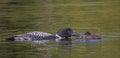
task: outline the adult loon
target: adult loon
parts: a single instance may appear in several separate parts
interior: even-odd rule
[[[58,40],[68,38],[72,36],[79,36],[79,34],[75,32],[72,32],[74,31],[70,28],[65,28],[58,30],[56,34],[57,35],[49,34],[51,33],[41,32],[36,32],[38,31],[26,33],[17,35],[13,35],[13,36],[7,38],[6,40],[13,41],[38,41],[47,40],[56,39],[56,40],[60,39]]]

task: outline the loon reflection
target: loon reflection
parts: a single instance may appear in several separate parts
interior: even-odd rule
[[[64,39],[56,41],[58,44],[71,45],[71,44],[84,43],[98,43],[102,41],[100,40],[95,40],[93,39],[89,40],[78,38],[68,38]]]

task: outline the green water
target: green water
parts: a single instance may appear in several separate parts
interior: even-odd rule
[[[0,58],[120,58],[120,42],[119,44],[120,38],[120,22],[119,24],[120,18],[120,1],[118,0],[28,0],[0,0]],[[62,44],[58,44],[54,42],[52,42],[49,44],[29,44],[25,43],[9,42],[5,41],[5,38],[11,35],[17,34],[34,31],[39,31],[48,32],[54,34],[55,34],[57,30],[64,27],[68,27],[73,28],[76,32],[83,33],[87,31],[89,31],[93,33],[98,33],[102,35],[104,40],[100,42],[96,43],[91,43],[79,42],[75,44],[70,44],[66,45]]]

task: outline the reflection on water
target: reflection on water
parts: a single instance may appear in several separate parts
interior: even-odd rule
[[[119,50],[120,46],[120,25],[119,20],[120,16],[119,12],[120,8],[120,1],[118,0],[93,0],[47,0],[22,0],[0,0],[0,57],[3,58],[120,58],[120,54]],[[87,41],[85,40],[72,38],[72,40],[63,40],[59,42],[51,41],[46,42],[48,43],[36,44],[38,42],[33,43],[29,43],[11,42],[5,41],[5,38],[11,35],[17,34],[21,34],[26,32],[35,31],[49,32],[50,33],[55,34],[58,29],[64,28],[65,27],[69,27],[73,28],[76,32],[83,33],[87,31],[89,31],[96,34],[97,33],[102,35],[103,37],[104,38],[100,41],[93,41],[95,40]]]
[[[31,57],[38,58],[57,58],[55,57],[59,58],[63,58],[76,57],[74,58],[81,57],[79,58],[83,57],[87,58],[91,57],[89,58],[95,57],[99,58],[104,57],[102,56],[103,54],[105,58],[106,57],[110,57],[107,55],[110,55],[110,52],[116,52],[120,50],[116,48],[118,47],[117,45],[119,44],[117,43],[114,45],[113,42],[117,42],[118,42],[118,38],[112,38],[117,40],[108,40],[110,39],[103,40],[100,42],[89,42],[79,41],[82,39],[67,40],[63,40],[60,42],[52,42],[41,44],[28,43],[12,42],[2,42],[0,43],[1,47],[0,46],[0,51],[4,53],[1,53],[0,55],[1,57],[6,58],[22,58],[20,57],[26,58],[30,58],[28,57],[33,58]],[[117,58],[118,54],[114,54],[112,55],[116,55]],[[8,56],[3,56],[6,55]]]
[[[63,40],[56,41],[56,43],[58,43],[58,44],[63,44],[63,45],[74,45],[79,43],[98,43],[104,40],[104,39],[101,39],[101,40],[94,40],[93,38],[92,40],[82,39],[81,38],[75,38],[74,40],[73,38],[71,39],[70,37],[69,40],[64,40],[64,39]],[[73,40],[72,39],[73,39]]]

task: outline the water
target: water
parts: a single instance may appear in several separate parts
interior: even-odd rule
[[[119,5],[120,7],[120,1],[118,0],[72,0],[43,0],[35,0],[37,1],[32,0],[26,1],[28,0],[0,0],[0,58],[120,58],[120,46],[119,48],[120,42],[119,44],[120,38],[120,22],[119,24],[120,18],[119,20],[120,16],[119,11],[120,10]],[[103,36],[103,40],[101,41],[95,41],[87,42],[81,41],[78,39],[73,38],[72,37],[73,41],[68,41],[61,43],[56,43],[55,41],[51,41],[43,44],[15,42],[9,42],[5,40],[5,38],[12,35],[24,33],[34,31],[41,31],[50,33],[55,34],[57,30],[65,27],[70,27],[74,29],[77,32],[81,33],[81,34],[87,31],[89,31],[93,33],[101,34]]]

